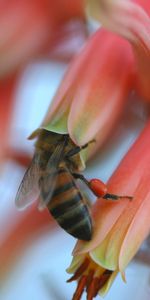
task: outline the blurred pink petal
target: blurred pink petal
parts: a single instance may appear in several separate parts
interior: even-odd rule
[[[56,30],[55,31],[55,35],[51,42],[49,54],[48,58],[59,61],[64,61],[68,62],[73,56],[79,52],[81,47],[86,41],[89,35],[88,30],[85,24],[82,20],[76,20],[68,22],[67,23],[61,26]]]
[[[5,1],[0,0],[0,77],[4,76],[14,71],[29,61],[29,59],[34,58],[43,53],[48,49],[55,35],[55,31],[59,29],[57,28],[70,19],[75,18],[84,19],[83,5],[81,1],[76,1],[75,3],[71,3],[67,0],[58,0],[54,1],[44,0],[43,1],[37,0],[29,0],[25,1],[13,0],[11,2],[7,0]]]
[[[12,113],[15,100],[13,96],[13,93],[16,87],[16,76],[9,78],[6,80],[1,80],[0,83],[0,100],[1,98],[0,105],[0,135],[2,142],[0,150],[0,161],[2,161],[2,160],[6,154],[6,150],[8,147],[10,134],[11,122]]]
[[[23,213],[17,212],[9,217],[11,228],[10,232],[1,243],[0,248],[0,275],[1,281],[5,280],[9,276],[11,275],[11,271],[19,260],[19,258],[26,249],[29,248],[33,241],[33,240],[38,239],[38,237],[44,233],[44,232],[53,230],[56,225],[55,221],[53,220],[48,211],[49,210],[44,210],[43,212],[39,212],[36,207],[32,207],[31,209],[26,211]],[[13,220],[15,220],[15,225],[13,221]]]
[[[93,1],[89,0],[88,2],[89,8],[89,12],[92,16],[101,21],[103,26],[112,31],[124,37],[130,41],[132,45],[135,54],[136,66],[136,75],[135,84],[138,91],[146,100],[150,101],[150,87],[149,83],[150,79],[150,17],[142,7],[142,3],[144,8],[148,9],[148,14],[150,11],[150,2],[133,1],[119,0],[97,0]],[[137,4],[141,4],[141,6]]]

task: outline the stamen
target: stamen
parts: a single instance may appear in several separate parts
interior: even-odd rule
[[[88,277],[87,275],[86,289],[87,294],[88,292],[88,290],[91,284],[91,282],[93,278],[94,274],[94,270],[91,269],[89,272]]]
[[[99,278],[97,277],[93,278],[93,279],[89,287],[87,294],[87,300],[91,300],[95,297],[96,297],[99,291],[104,285],[107,281],[112,273],[112,271],[108,270],[106,270]]]
[[[75,273],[71,278],[67,280],[68,283],[78,279],[83,273],[87,268],[90,262],[90,261],[87,257],[78,269],[77,269]]]
[[[95,296],[95,279],[93,279],[89,287],[87,294],[87,300],[92,300]]]
[[[70,282],[74,280],[78,280],[78,284],[75,292],[73,296],[72,300],[80,300],[84,291],[84,289],[87,295],[87,300],[91,300],[95,297],[96,297],[99,291],[106,283],[109,279],[113,271],[109,270],[104,270],[103,268],[103,274],[101,268],[98,273],[98,266],[94,263],[96,262],[91,261],[89,257],[86,256],[85,260],[82,263],[77,269],[75,273],[67,282]]]
[[[96,297],[99,290],[99,279],[100,278],[96,277],[94,279],[94,295],[92,296]]]
[[[113,272],[114,271],[107,270],[100,276],[99,280],[99,284],[97,284],[97,290],[96,293],[97,291],[96,295],[98,292],[105,284],[106,283]]]
[[[86,283],[86,278],[87,280],[86,276],[82,276],[78,283],[77,289],[76,290],[73,296],[72,300],[80,300],[84,290]]]

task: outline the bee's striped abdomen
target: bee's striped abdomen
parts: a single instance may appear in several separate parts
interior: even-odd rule
[[[60,168],[58,174],[56,188],[53,193],[52,199],[48,205],[48,208],[53,216],[57,221],[62,228],[75,237],[79,239],[86,240],[90,240],[92,236],[92,224],[91,219],[88,208],[79,190],[76,186],[73,178],[66,168]]]

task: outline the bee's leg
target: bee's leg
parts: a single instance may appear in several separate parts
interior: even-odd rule
[[[73,173],[71,174],[75,177],[74,178],[82,180],[88,187],[93,193],[94,195],[98,197],[102,197],[106,194],[107,190],[107,187],[105,183],[104,183],[99,179],[94,179],[88,180],[84,177],[85,176],[79,173]]]
[[[110,200],[119,200],[125,198],[126,198],[130,200],[134,199],[133,198],[132,196],[121,196],[113,194],[106,193],[103,197],[103,199]]]
[[[82,150],[88,147],[89,144],[95,142],[95,140],[91,140],[91,141],[80,147],[81,146],[76,146],[76,147],[68,151],[68,153],[64,156],[67,158],[71,157],[77,154]]]
[[[72,173],[73,177],[76,179],[80,179],[82,181],[89,187],[89,181],[84,177],[85,176],[79,173]]]
[[[74,178],[82,180],[95,195],[96,196],[108,200],[119,200],[125,198],[131,200],[134,198],[131,196],[123,196],[112,194],[107,193],[107,187],[105,183],[104,183],[99,179],[92,179],[88,181],[82,174],[74,173],[71,174],[75,177]]]

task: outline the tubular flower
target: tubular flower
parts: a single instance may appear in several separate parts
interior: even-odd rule
[[[0,275],[1,283],[7,279],[7,277],[11,276],[11,272],[13,272],[16,264],[24,251],[32,245],[33,240],[35,240],[42,235],[43,232],[54,230],[56,224],[50,216],[46,210],[42,212],[38,212],[36,208],[32,207],[30,211],[26,211],[22,216],[19,212],[9,212],[8,217],[2,221],[1,219],[1,224],[3,228],[7,228],[8,232],[0,241],[0,254],[1,252],[0,261]],[[8,225],[8,219],[12,220]]]
[[[71,1],[65,0],[58,0],[54,1],[44,0],[43,1],[37,0],[17,1],[19,0],[5,1],[0,0],[0,72],[0,77],[7,75],[12,72],[13,72],[21,66],[38,55],[45,52],[51,43],[54,43],[55,37],[55,33],[64,23],[73,18],[84,19],[84,13],[83,6],[81,1],[76,1],[76,3],[68,3]]]
[[[88,298],[86,299],[93,299],[97,293],[104,295],[109,289],[118,272],[120,271],[124,280],[125,280],[124,270],[137,251],[139,247],[150,231],[149,213],[150,211],[150,167],[150,153],[149,149],[150,143],[150,121],[140,136],[123,159],[119,166],[110,179],[108,183],[108,190],[112,193],[122,194],[126,193],[133,196],[133,201],[123,200],[115,202],[98,199],[94,205],[92,211],[94,223],[95,221],[93,239],[89,242],[78,242],[74,250],[74,257],[71,265],[68,270],[69,273],[75,273],[69,281],[74,280],[78,280],[78,286],[75,294],[73,298],[75,300],[80,299],[84,289],[86,287]]]
[[[109,134],[125,105],[126,99],[131,87],[133,59],[130,46],[127,42],[113,34],[109,33],[104,30],[98,30],[89,40],[83,49],[70,65],[70,66],[54,98],[47,115],[42,125],[43,128],[47,130],[59,133],[69,133],[70,136],[74,143],[81,146],[85,144],[92,139],[96,137],[97,145],[101,144]],[[100,141],[97,137],[99,135]]]
[[[47,0],[45,0],[42,2],[34,0],[30,1],[21,1],[14,0],[10,2],[8,1],[0,1],[0,25],[1,29],[0,34],[0,75],[1,77],[15,70],[21,64],[25,62],[34,55],[41,50],[43,46],[47,43],[49,36],[49,24],[48,5]]]
[[[12,76],[6,79],[4,79],[0,81],[0,97],[1,101],[0,110],[0,136],[2,141],[0,151],[0,172],[1,170],[2,164],[5,163],[8,158],[13,160],[17,162],[26,167],[28,166],[31,161],[31,155],[30,155],[26,152],[21,152],[14,149],[11,146],[10,139],[11,141],[11,132],[12,120],[13,112],[15,104],[15,100],[16,100],[14,95],[17,88],[18,74],[15,74],[15,76]]]
[[[11,119],[12,112],[15,99],[14,100],[13,94],[16,87],[16,76],[13,77],[6,80],[1,80],[0,83],[0,97],[1,101],[0,110],[0,136],[2,141],[0,151],[0,163],[1,163],[6,155],[6,149],[8,149],[9,141],[10,137]]]
[[[149,14],[150,12],[150,5],[149,1],[142,2],[139,0],[130,1],[122,0],[124,1],[116,0],[93,0],[95,1],[88,0],[88,11],[92,16],[100,21],[104,27],[124,37],[130,41],[132,45],[135,56],[136,64],[136,77],[135,84],[138,91],[145,99],[150,100],[150,88],[149,84],[150,76],[150,18],[144,9],[146,9]]]

